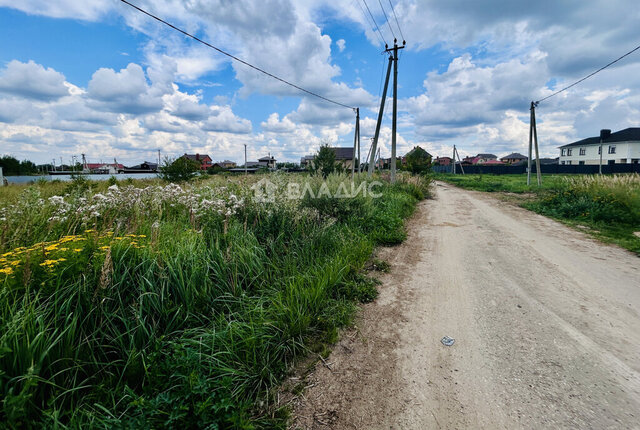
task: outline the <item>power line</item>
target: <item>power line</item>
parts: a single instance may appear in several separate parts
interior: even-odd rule
[[[189,33],[152,14],[141,8],[125,0],[120,1],[132,7],[142,13],[193,39],[207,46],[232,59],[258,71],[264,74],[301,91],[313,96],[334,104],[350,109],[355,110],[356,108],[328,98],[303,88],[266,71],[243,60],[217,47],[212,45]]]
[[[360,0],[356,0],[356,2],[360,8],[363,14],[368,25],[371,25],[372,30],[375,35],[382,45],[386,45],[384,41],[378,33],[376,32],[375,27],[376,27],[375,23],[372,25],[369,17],[362,6],[362,5]]]
[[[388,45],[381,32],[369,7],[366,0],[362,0],[364,3],[369,14],[370,15],[375,27],[375,31],[376,29],[380,35],[385,43],[385,45]]]
[[[391,0],[389,0],[389,3],[395,19],[395,21],[401,36],[403,40],[405,40],[401,28],[399,24],[398,19],[393,6],[391,2]]]
[[[386,21],[390,29],[392,35],[395,41],[397,38],[395,37],[395,33],[394,33],[388,18],[385,10],[382,4],[381,0],[378,0],[379,3],[384,15]]]
[[[556,95],[565,91],[589,78],[621,60],[636,51],[640,49],[640,45],[613,61],[586,76],[554,93],[535,102],[536,105],[543,101],[548,99]]]

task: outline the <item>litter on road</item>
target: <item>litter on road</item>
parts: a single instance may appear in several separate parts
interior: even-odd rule
[[[446,346],[452,346],[454,343],[455,341],[456,340],[448,336],[444,336],[441,340],[442,344]]]

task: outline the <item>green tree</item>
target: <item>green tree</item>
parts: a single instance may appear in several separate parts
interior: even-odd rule
[[[186,157],[180,157],[172,161],[166,157],[164,164],[160,170],[159,176],[163,179],[170,182],[178,182],[187,181],[194,177],[200,170],[201,164]]]
[[[431,167],[431,157],[428,152],[423,149],[419,146],[415,146],[406,156],[406,160],[407,170],[415,174],[425,174],[429,172]]]
[[[325,178],[332,173],[341,171],[340,165],[336,163],[335,157],[336,155],[334,150],[327,144],[322,144],[317,154],[314,158],[311,168],[313,172],[321,174]]]

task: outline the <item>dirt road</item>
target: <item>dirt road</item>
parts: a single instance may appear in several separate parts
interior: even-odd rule
[[[434,200],[423,202],[409,225],[409,237],[405,245],[381,250],[379,255],[391,263],[392,272],[383,276],[379,300],[364,307],[355,329],[345,334],[324,365],[321,361],[305,383],[309,387],[296,403],[294,428],[324,429],[585,428],[640,428],[640,259],[626,251],[599,243],[551,220],[480,194],[438,183]],[[455,339],[455,345],[446,347],[440,341],[445,334]]]

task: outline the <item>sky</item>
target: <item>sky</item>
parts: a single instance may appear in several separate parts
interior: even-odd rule
[[[360,0],[130,0],[137,5],[212,44],[275,75],[343,104],[360,108],[363,159],[374,133],[387,58],[383,40],[391,46],[394,36],[407,42],[398,62],[398,154],[404,154],[417,144],[436,156],[449,156],[455,144],[462,156],[488,152],[501,156],[514,152],[527,153],[530,102],[545,97],[640,45],[640,10],[636,0],[542,0],[535,2],[519,0]],[[88,162],[117,162],[129,165],[155,160],[159,149],[163,157],[176,157],[186,153],[209,154],[213,160],[243,161],[245,143],[250,161],[271,153],[278,161],[299,161],[302,156],[313,153],[323,144],[352,147],[355,119],[353,111],[301,93],[170,29],[118,0],[0,0],[0,153],[44,163],[86,154]],[[536,112],[541,156],[558,157],[558,146],[598,134],[601,128],[640,127],[640,50],[579,85],[541,103]],[[391,83],[380,135],[381,156],[389,156],[391,143]]]

